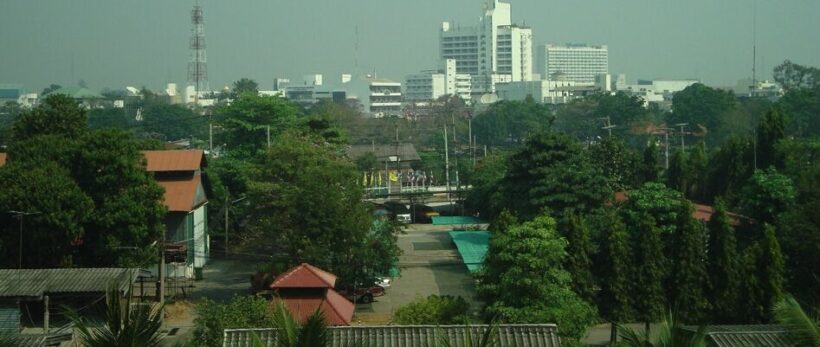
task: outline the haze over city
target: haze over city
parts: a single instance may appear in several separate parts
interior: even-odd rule
[[[820,65],[820,46],[816,44],[820,1],[692,0],[555,1],[513,0],[512,21],[533,27],[533,44],[572,42],[609,45],[610,73],[625,73],[630,81],[640,78],[695,78],[711,85],[734,85],[737,80],[751,77],[754,11],[756,5],[758,79],[771,79],[771,69],[787,58],[804,65]],[[269,1],[259,0],[227,1],[201,0],[205,15],[205,28],[211,88],[218,89],[241,77],[253,78],[267,89],[275,77],[295,77],[311,73],[336,74],[377,72],[381,76],[399,80],[409,73],[438,66],[438,33],[442,20],[472,26],[481,15],[481,0],[355,1]],[[185,83],[190,52],[188,46],[191,33],[190,10],[195,1],[112,1],[4,0],[0,6],[0,62],[0,80],[5,83],[20,83],[35,92],[51,83],[72,85],[83,79],[92,89],[119,88],[130,85],[158,88],[169,82]],[[353,71],[357,55],[359,71]],[[355,49],[358,29],[358,55]]]

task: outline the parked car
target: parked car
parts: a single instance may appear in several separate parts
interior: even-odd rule
[[[373,302],[374,298],[385,295],[385,288],[377,285],[367,286],[358,286],[354,287],[349,285],[337,288],[337,292],[345,297],[352,302],[359,303],[368,304]]]
[[[411,223],[411,215],[410,211],[405,204],[397,201],[385,201],[384,205],[388,211],[390,211],[392,218],[402,223]]]
[[[419,204],[413,204],[410,209],[413,213],[414,219],[413,217],[415,223],[432,223],[432,217],[441,215],[431,207],[427,205]]]

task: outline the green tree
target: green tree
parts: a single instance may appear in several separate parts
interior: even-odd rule
[[[470,305],[464,298],[449,296],[430,295],[425,298],[418,298],[412,302],[401,306],[394,312],[394,319],[396,323],[408,325],[441,325],[460,324],[469,321],[469,311]]]
[[[729,140],[713,153],[709,159],[709,165],[707,183],[707,196],[724,196],[732,206],[740,197],[742,189],[754,171],[753,145],[749,140],[738,137],[730,137]]]
[[[745,258],[745,280],[742,297],[746,320],[751,323],[769,322],[770,314],[775,304],[783,298],[783,277],[785,265],[778,240],[775,235],[775,228],[766,223],[763,228],[763,237],[748,249]]]
[[[535,216],[545,207],[558,215],[566,209],[573,208],[582,213],[601,206],[604,201],[611,197],[611,192],[607,187],[606,180],[599,168],[594,165],[580,144],[566,135],[552,131],[544,131],[530,137],[524,146],[509,158],[507,172],[501,183],[505,204],[525,218]]]
[[[692,334],[684,330],[682,321],[671,312],[665,315],[663,321],[661,322],[659,331],[656,336],[652,337],[646,329],[642,332],[638,332],[622,326],[618,326],[619,336],[621,336],[623,341],[623,346],[630,347],[706,347],[707,330],[706,326],[701,326]]]
[[[667,186],[677,191],[681,192],[681,194],[686,194],[688,190],[690,182],[689,172],[691,172],[689,165],[688,155],[684,152],[680,150],[676,150],[673,154],[670,159],[669,167],[666,171]]]
[[[93,109],[88,112],[88,128],[92,129],[111,128],[120,128],[124,129],[129,127],[131,123],[131,120],[128,116],[124,108],[104,108],[102,109]]]
[[[680,207],[678,215],[678,229],[674,235],[671,249],[672,265],[667,288],[670,301],[684,321],[693,323],[704,321],[710,308],[705,293],[707,287],[706,256],[704,245],[706,241],[703,224],[691,217],[692,206],[687,202]]]
[[[10,135],[11,129],[13,125],[19,114],[23,111],[17,103],[12,101],[7,101],[4,105],[0,105],[0,146],[7,145],[10,140]]]
[[[0,209],[0,231],[0,264],[5,268],[17,268],[19,261],[26,268],[51,268],[68,267],[75,264],[73,241],[82,238],[85,232],[84,224],[88,221],[94,208],[92,202],[76,184],[67,170],[55,163],[47,161],[25,162],[13,160],[0,169]],[[22,241],[18,229],[20,221],[7,211],[16,211],[33,214],[22,217],[23,228]],[[20,246],[24,251],[21,255],[19,250]]]
[[[642,182],[659,182],[660,178],[661,166],[659,149],[654,139],[650,139],[649,144],[644,149],[642,158],[639,169],[638,175]]]
[[[568,341],[578,340],[596,315],[594,308],[572,292],[570,275],[562,268],[565,256],[566,241],[557,234],[555,220],[546,215],[541,215],[530,221],[510,228],[505,232],[491,234],[490,243],[487,257],[493,261],[486,263],[477,289],[480,296],[486,300],[487,304],[485,311],[488,316],[508,323],[533,323],[554,322],[563,328],[558,332]],[[488,280],[496,277],[497,281]]]
[[[655,221],[657,226],[660,230],[662,235],[671,235],[678,229],[679,215],[682,211],[681,207],[685,201],[680,193],[674,190],[668,188],[662,183],[649,182],[636,189],[627,192],[628,200],[624,205],[622,212],[624,220],[630,230],[638,230],[644,214],[651,216]]]
[[[812,89],[820,86],[820,69],[812,67],[808,67],[793,63],[789,60],[785,60],[783,63],[774,68],[773,75],[775,81],[783,87],[787,91],[798,89]]]
[[[15,122],[12,129],[12,138],[16,141],[26,139],[38,135],[59,135],[71,138],[77,137],[86,130],[87,120],[85,111],[72,99],[68,96],[61,94],[50,95],[37,107],[21,113]]]
[[[820,86],[815,86],[813,89],[799,88],[789,90],[778,100],[777,105],[788,119],[786,127],[787,133],[794,136],[811,138],[820,135],[820,119],[815,115],[820,114]]]
[[[668,261],[665,256],[660,231],[656,225],[655,219],[645,211],[642,216],[636,233],[632,234],[632,243],[634,271],[632,286],[632,297],[636,298],[632,306],[636,313],[636,318],[645,323],[645,329],[648,330],[649,324],[661,318],[666,307],[666,300],[663,285],[667,273]]]
[[[477,115],[472,122],[473,132],[482,142],[494,147],[515,145],[524,141],[529,135],[549,127],[553,119],[550,109],[545,105],[529,100],[525,101],[500,101],[491,105],[486,111]]]
[[[631,292],[631,282],[634,275],[634,266],[630,260],[631,249],[629,241],[629,235],[626,229],[626,225],[622,222],[616,211],[610,209],[606,214],[606,228],[602,231],[599,257],[597,266],[600,288],[597,300],[598,307],[603,317],[610,322],[612,330],[610,338],[613,342],[617,338],[616,329],[616,323],[626,321],[632,318],[633,299],[638,297]]]
[[[727,214],[725,202],[721,199],[716,199],[715,212],[708,224],[709,238],[707,255],[709,283],[708,299],[712,304],[712,321],[718,323],[728,323],[735,322],[741,319],[736,311],[740,308],[739,295],[740,291],[742,270],[738,261],[737,245],[735,231]]]
[[[637,171],[639,160],[638,155],[624,144],[624,142],[617,137],[608,137],[603,140],[589,147],[591,161],[597,164],[603,174],[607,179],[610,190],[615,191],[621,191],[633,186],[636,182]]]
[[[124,295],[116,289],[110,289],[106,295],[106,304],[103,319],[104,325],[100,327],[95,324],[84,319],[78,312],[69,310],[68,315],[75,327],[79,332],[79,339],[84,346],[91,347],[131,347],[135,346],[156,347],[161,346],[162,308],[153,306],[133,303],[130,291],[126,291]]]
[[[792,297],[787,296],[775,305],[774,310],[774,315],[777,322],[786,328],[795,346],[820,347],[820,321],[812,320],[801,307],[799,303]]]
[[[776,149],[777,142],[785,138],[785,121],[781,113],[774,109],[766,113],[759,125],[757,131],[757,142],[756,149],[757,167],[766,169],[771,166],[778,168],[782,168],[782,161],[778,157]]]
[[[469,175],[469,181],[473,188],[467,194],[466,200],[465,204],[473,211],[478,212],[485,218],[492,218],[497,215],[502,207],[500,202],[503,198],[502,194],[498,189],[506,171],[506,157],[499,155],[492,155],[481,160],[471,171]]]
[[[705,145],[701,143],[695,146],[688,155],[688,161],[687,166],[688,170],[689,184],[686,196],[697,201],[707,201],[709,197],[707,191],[708,170],[709,166],[708,160],[708,156],[706,152]]]
[[[233,83],[233,87],[232,90],[235,95],[240,95],[246,93],[258,94],[258,86],[257,82],[251,79],[247,78],[241,78]]]
[[[44,89],[40,94],[40,96],[45,96],[45,95],[62,88],[62,86],[55,84],[50,84],[48,87],[44,88]]]
[[[229,150],[237,151],[246,155],[253,154],[267,146],[267,132],[270,131],[272,141],[276,140],[281,134],[294,126],[300,110],[289,101],[275,96],[270,97],[251,94],[242,94],[229,105],[222,106],[217,109],[217,117],[224,131],[221,136],[227,145]]]
[[[742,198],[740,204],[747,216],[754,218],[760,222],[773,223],[781,213],[788,210],[794,205],[796,194],[792,180],[788,177],[779,173],[773,167],[766,170],[758,170],[752,175],[743,191]]]
[[[217,303],[206,298],[196,306],[197,317],[194,322],[193,342],[196,346],[213,347],[222,346],[223,333],[225,329],[244,328],[275,328],[274,312],[270,308],[270,302],[264,298],[253,296],[236,296],[226,303]]]
[[[725,131],[722,127],[726,115],[736,107],[736,99],[731,91],[724,91],[712,88],[699,83],[696,83],[675,94],[672,106],[672,112],[668,114],[667,121],[670,125],[681,123],[688,123],[689,127],[694,128],[698,125],[705,127],[709,134],[706,139],[708,143],[714,143],[718,139],[722,138]]]
[[[182,105],[173,105],[161,103],[147,103],[143,110],[142,115],[141,129],[142,133],[169,141],[190,138],[193,136],[203,137],[207,136],[208,126],[205,116],[200,116],[190,109]]]
[[[592,246],[590,240],[590,231],[588,226],[583,217],[572,210],[566,210],[560,224],[561,232],[562,236],[567,240],[567,255],[565,259],[564,268],[570,275],[572,279],[572,290],[583,299],[591,303],[594,303],[594,291],[595,285],[592,274]]]
[[[307,262],[335,273],[344,280],[353,280],[360,277],[373,259],[359,259],[370,229],[372,217],[362,199],[362,188],[356,182],[360,175],[356,168],[333,147],[315,143],[293,134],[285,134],[270,148],[254,170],[248,193],[248,199],[251,210],[246,228],[248,233],[245,244],[254,251],[279,257],[290,265]]]

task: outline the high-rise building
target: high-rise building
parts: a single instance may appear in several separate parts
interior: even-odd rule
[[[541,75],[542,79],[553,80],[556,74],[562,75],[565,80],[581,83],[595,83],[597,75],[601,75],[608,74],[608,49],[606,45],[595,46],[583,44],[569,44],[563,45],[547,44],[538,46],[536,51],[537,63],[537,70]]]
[[[440,59],[455,59],[457,73],[472,75],[472,90],[474,94],[494,93],[495,82],[528,81],[532,79],[532,28],[513,24],[511,20],[511,4],[500,0],[484,0],[485,13],[477,26],[465,27],[455,26],[448,22],[442,22],[440,34]]]
[[[404,100],[410,102],[426,102],[433,101],[445,95],[456,95],[469,102],[471,98],[471,76],[468,74],[460,74],[456,73],[456,59],[447,59],[442,62],[442,65],[439,70],[423,71],[419,73],[406,76]]]

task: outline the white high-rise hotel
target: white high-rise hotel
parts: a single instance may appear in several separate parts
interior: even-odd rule
[[[563,74],[561,78],[570,81],[581,83],[594,83],[597,76],[601,75],[608,74],[608,49],[606,45],[599,46],[595,46],[583,44],[570,44],[562,45],[548,44],[538,46],[537,53],[537,71],[541,74],[543,79],[547,79],[554,80],[557,74]]]
[[[495,91],[495,84],[500,82],[527,81],[532,80],[532,30],[528,27],[511,24],[511,4],[497,0],[485,0],[484,7],[485,12],[478,25],[471,27],[452,26],[449,22],[442,22],[440,36],[440,59],[455,59],[457,73],[472,75],[472,94],[491,93]]]

